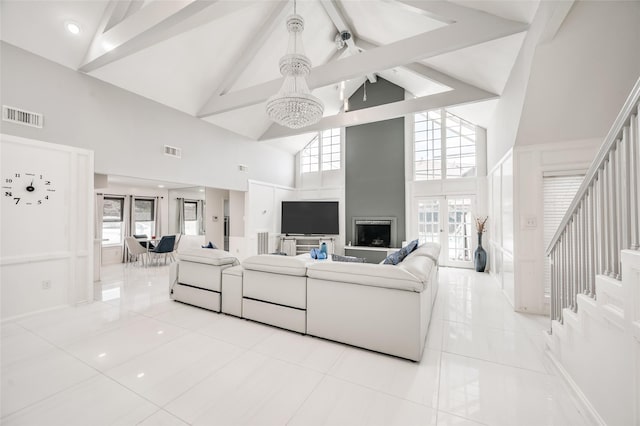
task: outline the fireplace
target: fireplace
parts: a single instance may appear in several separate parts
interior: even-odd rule
[[[353,240],[356,246],[377,247],[393,247],[396,243],[396,217],[353,217],[353,230],[354,233]]]

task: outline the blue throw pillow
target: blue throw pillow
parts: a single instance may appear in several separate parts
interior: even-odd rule
[[[214,243],[210,242],[207,244],[209,245],[201,246],[202,248],[213,249],[218,249],[218,248]]]
[[[402,260],[406,255],[403,256],[403,250],[401,249],[387,256],[384,261],[383,264],[387,264],[396,265],[402,261]]]
[[[416,250],[419,244],[419,243],[418,239],[412,241],[404,247],[405,250],[407,255]]]

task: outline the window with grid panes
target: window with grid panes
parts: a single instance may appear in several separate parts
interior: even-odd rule
[[[475,139],[475,126],[472,124],[454,115],[446,112],[446,178],[475,177],[476,158]]]
[[[418,180],[430,180],[441,179],[441,114],[440,110],[419,113],[415,115],[414,134],[415,139],[414,144],[415,179]]]
[[[319,169],[319,141],[317,136],[302,150],[301,157],[301,173],[317,172]]]
[[[321,132],[321,138],[322,142],[321,146],[322,156],[322,170],[336,170],[340,169],[340,149],[341,145],[340,140],[340,128],[336,128],[332,129],[328,129]]]
[[[415,180],[436,180],[449,178],[472,177],[476,176],[476,160],[475,125],[441,109],[414,114],[414,172]]]

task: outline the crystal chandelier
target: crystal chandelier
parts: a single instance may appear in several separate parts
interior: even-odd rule
[[[281,125],[294,129],[298,129],[316,123],[322,118],[324,107],[323,103],[316,97],[311,94],[306,81],[306,76],[310,73],[311,63],[309,59],[304,53],[301,34],[304,29],[304,19],[296,13],[296,4],[294,0],[294,14],[288,17],[286,24],[289,35],[289,40],[287,52],[279,61],[280,73],[284,76],[284,82],[278,93],[268,99],[266,106],[267,113],[272,120]]]

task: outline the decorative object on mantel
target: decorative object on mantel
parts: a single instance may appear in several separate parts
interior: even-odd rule
[[[316,123],[322,118],[324,106],[321,100],[311,94],[307,84],[306,77],[310,72],[311,62],[304,52],[301,34],[304,29],[304,19],[296,13],[296,1],[294,0],[294,14],[287,18],[286,26],[289,33],[289,40],[287,52],[280,60],[279,64],[281,73],[284,77],[284,82],[278,93],[269,98],[266,105],[266,110],[269,117],[278,124],[294,129],[305,127]]]
[[[476,229],[478,234],[478,244],[474,254],[474,264],[476,272],[484,272],[486,267],[487,257],[486,251],[482,248],[482,235],[486,230],[486,223],[489,217],[485,216],[486,217],[479,217],[475,218]]]

